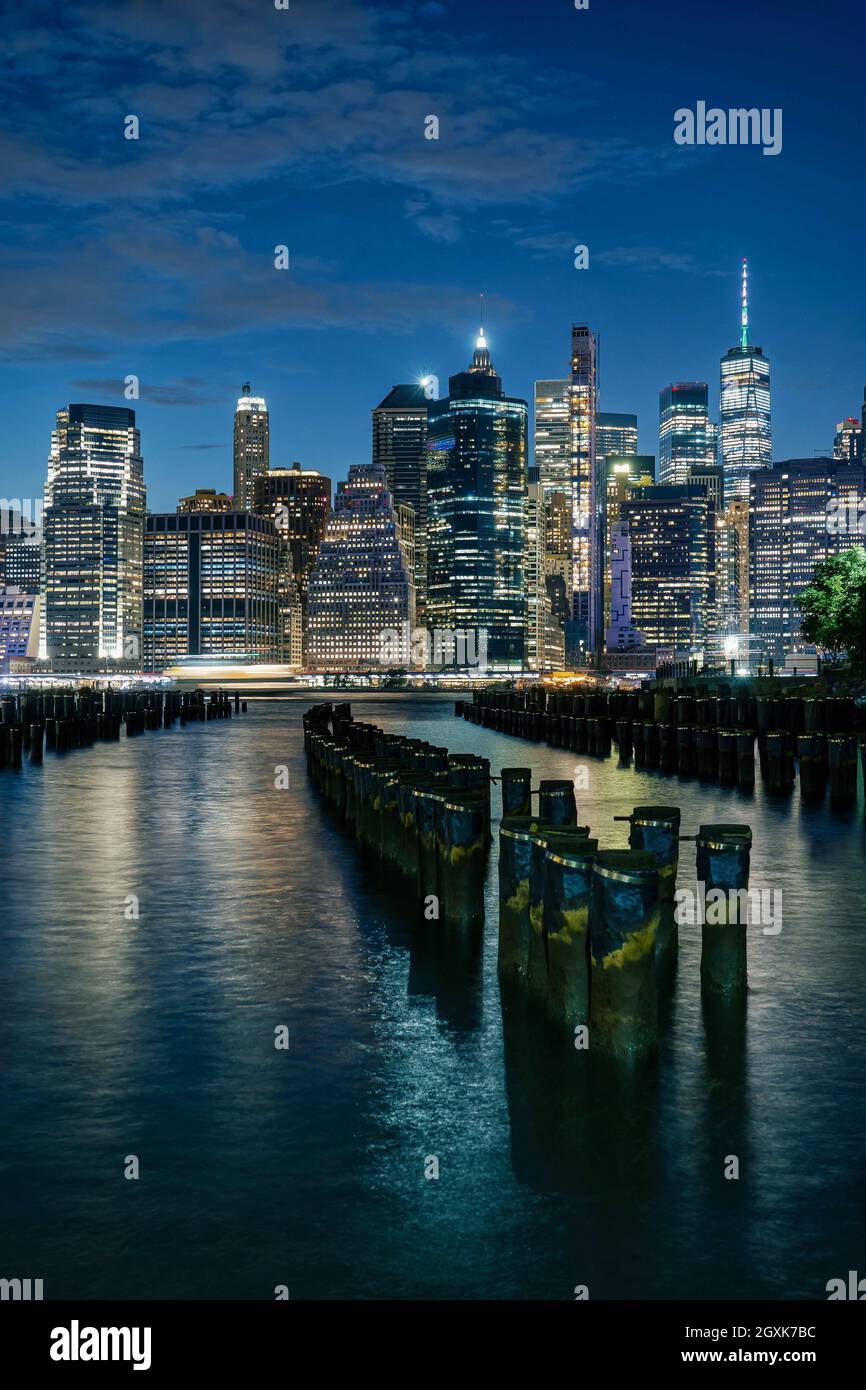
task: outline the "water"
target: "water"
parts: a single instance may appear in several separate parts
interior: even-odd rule
[[[252,703],[249,716],[82,750],[0,778],[5,870],[0,933],[2,1137],[0,1141],[0,1276],[44,1278],[46,1297],[271,1298],[282,1283],[294,1298],[570,1298],[579,1283],[595,1298],[824,1297],[827,1280],[864,1266],[864,1215],[864,813],[802,808],[797,797],[781,802],[588,759],[590,783],[579,810],[607,845],[625,845],[627,827],[611,820],[642,801],[681,805],[684,834],[700,821],[748,819],[753,828],[752,885],[783,887],[783,930],[775,937],[749,928],[750,996],[743,1026],[702,1016],[699,986],[699,928],[681,927],[678,971],[662,985],[663,1040],[657,1070],[628,1084],[588,1070],[569,1044],[510,1007],[505,1035],[496,971],[495,849],[491,857],[486,935],[480,947],[449,945],[328,815],[304,776],[300,719],[310,699]],[[396,696],[353,700],[356,716],[506,765],[531,763],[537,776],[571,776],[576,755],[501,736],[454,719],[451,699]],[[694,855],[686,845],[680,883],[694,879]],[[289,766],[290,790],[275,790],[275,767]],[[740,1180],[725,1180],[727,1155],[739,1157]],[[426,1157],[439,1158],[439,1180],[424,1179]],[[123,1178],[129,1155],[139,1158],[139,1181]],[[279,1026],[290,1028],[289,1051],[273,1047]]]

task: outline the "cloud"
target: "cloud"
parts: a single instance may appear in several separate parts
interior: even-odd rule
[[[16,273],[7,276],[0,326],[0,353],[8,359],[34,359],[74,340],[80,354],[116,357],[119,343],[130,360],[117,378],[88,379],[87,389],[118,389],[122,376],[136,372],[135,346],[195,340],[294,327],[413,332],[421,325],[450,326],[462,332],[475,298],[459,285],[301,278],[290,271],[276,271],[271,247],[249,249],[212,227],[197,226],[192,213],[147,226],[134,217],[112,222],[112,230],[98,242],[89,237],[67,246],[61,261],[50,247],[16,255]],[[142,381],[142,394],[160,404],[199,404],[217,387],[195,378],[165,388]],[[491,309],[502,323],[514,321],[518,310],[505,296],[490,296]]]
[[[223,403],[226,399],[226,390],[215,391],[214,383],[198,378],[185,377],[172,385],[156,385],[139,381],[139,398],[157,406],[190,407]],[[123,396],[125,385],[123,378],[118,376],[113,378],[90,378],[73,382],[74,388],[105,396],[118,395]]]

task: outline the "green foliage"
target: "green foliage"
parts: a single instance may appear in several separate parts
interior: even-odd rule
[[[835,555],[816,565],[812,583],[799,597],[798,604],[802,615],[801,634],[808,641],[837,660],[841,652],[846,652],[855,668],[866,665],[866,549],[857,546]]]

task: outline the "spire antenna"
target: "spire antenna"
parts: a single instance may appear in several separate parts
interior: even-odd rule
[[[743,349],[748,348],[749,325],[748,302],[748,264],[747,259],[743,257],[742,266],[742,280],[741,293],[742,297],[741,316],[741,345]]]

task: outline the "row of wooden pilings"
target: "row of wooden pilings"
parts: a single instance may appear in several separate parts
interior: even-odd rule
[[[308,774],[363,847],[378,854],[425,902],[429,918],[462,928],[478,927],[484,920],[483,896],[491,825],[490,761],[473,755],[450,754],[446,748],[382,731],[374,725],[353,721],[349,704],[322,704],[309,709],[302,718]]]
[[[45,749],[58,753],[92,746],[98,742],[119,740],[124,729],[128,737],[139,736],[147,731],[206,720],[229,718],[247,706],[236,693],[233,699],[223,691],[207,696],[201,691],[157,690],[85,690],[76,691],[26,692],[4,697],[0,702],[0,769],[20,770],[26,757],[32,765],[42,763]]]
[[[620,762],[749,790],[755,786],[756,762],[769,793],[782,796],[792,791],[798,774],[802,799],[812,804],[823,800],[829,788],[831,802],[840,806],[856,804],[858,780],[858,734],[864,715],[850,698],[759,697],[745,690],[711,697],[668,689],[561,694],[540,687],[527,691],[491,689],[474,692],[473,702],[456,701],[455,713],[471,722],[496,731],[598,757],[608,757],[615,743]],[[860,753],[866,779],[866,740],[860,741]]]
[[[637,806],[629,817],[629,849],[602,849],[588,826],[578,826],[573,783],[549,778],[533,792],[529,767],[501,769],[502,816],[499,832],[499,973],[505,987],[516,986],[541,1005],[552,1021],[574,1032],[583,1029],[595,1049],[628,1062],[652,1056],[658,1037],[657,964],[678,948],[674,898],[681,840],[697,841],[697,877],[708,899],[715,889],[715,911],[702,922],[701,982],[704,991],[718,1001],[743,999],[746,989],[746,915],[741,896],[748,891],[752,831],[746,824],[701,825],[696,836],[680,836],[680,809],[668,806]],[[303,717],[307,773],[361,844],[383,858],[426,903],[436,899],[444,921],[463,928],[481,926],[490,817],[490,762],[474,755],[460,755],[352,720],[350,705],[313,706]]]
[[[680,836],[680,810],[670,806],[637,806],[626,819],[629,823],[629,849],[602,849],[588,826],[577,826],[572,784],[562,781],[560,805],[568,818],[551,823],[529,813],[504,815],[500,825],[499,892],[499,970],[504,982],[520,986],[543,1007],[551,1021],[585,1036],[595,1050],[628,1062],[649,1057],[656,1051],[658,1032],[657,968],[678,949],[678,930],[674,898],[681,840],[697,841],[697,879],[715,909],[702,920],[701,980],[703,992],[717,1001],[743,1001],[746,989],[747,900],[751,847],[751,828],[742,824],[703,824],[695,836]],[[529,769],[511,769],[523,773],[528,788]]]

